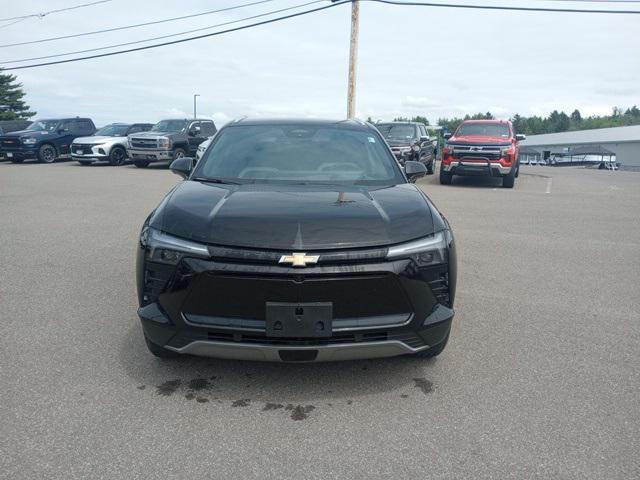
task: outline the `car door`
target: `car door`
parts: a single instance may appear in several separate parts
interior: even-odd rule
[[[70,147],[73,139],[80,135],[74,134],[79,130],[79,126],[77,120],[65,120],[59,124],[57,134],[59,135],[55,141],[57,150],[60,155],[66,155],[70,154]]]
[[[426,161],[432,157],[433,153],[433,149],[431,144],[428,140],[423,142],[425,136],[428,138],[428,133],[424,125],[418,125],[418,134],[420,138],[420,161]]]
[[[188,132],[188,137],[189,149],[188,156],[195,157],[198,145],[205,139],[202,134],[202,129],[200,121],[194,121],[189,125]]]

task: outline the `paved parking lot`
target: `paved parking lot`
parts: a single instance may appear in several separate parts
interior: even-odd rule
[[[147,353],[135,313],[134,255],[137,233],[145,217],[179,178],[162,168],[82,167],[67,162],[52,165],[0,163],[0,382],[0,478],[336,478],[531,478],[620,479],[640,476],[640,173],[525,166],[514,190],[500,189],[498,181],[465,179],[443,188],[434,175],[418,182],[454,225],[459,251],[459,285],[452,339],[444,353],[436,360],[401,358],[344,363],[301,365],[242,363],[195,358],[164,362]]]

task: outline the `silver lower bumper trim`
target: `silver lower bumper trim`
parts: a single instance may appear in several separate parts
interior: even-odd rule
[[[317,351],[317,355],[312,362],[337,361],[388,357],[414,353],[427,349],[428,346],[413,348],[400,341],[394,340],[386,340],[388,341],[329,345],[292,347],[288,346],[278,346],[259,344],[249,344],[209,341],[194,341],[183,347],[178,348],[168,346],[165,347],[178,353],[227,359],[282,362],[280,351],[296,352],[305,351]]]
[[[501,174],[507,174],[511,171],[512,167],[510,166],[506,167],[497,162],[482,163],[478,162],[463,162],[453,161],[447,165],[443,165],[444,171],[450,171],[454,168],[456,168],[461,165],[461,166],[478,167],[485,167],[490,168],[496,170]]]

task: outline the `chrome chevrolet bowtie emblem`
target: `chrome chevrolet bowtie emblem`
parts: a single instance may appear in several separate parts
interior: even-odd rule
[[[470,147],[470,150],[473,151],[481,151],[484,149],[481,147]]]
[[[290,264],[294,267],[305,267],[309,264],[317,264],[319,257],[318,255],[308,255],[305,253],[297,253],[295,252],[290,255],[282,255],[278,263],[283,264]]]

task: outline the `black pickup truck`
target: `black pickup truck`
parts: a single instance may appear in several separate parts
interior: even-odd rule
[[[77,118],[47,119],[37,120],[25,129],[5,134],[0,136],[0,147],[5,157],[15,163],[20,163],[28,159],[36,159],[42,163],[51,163],[60,157],[70,157],[70,146],[75,138],[92,135],[96,130],[94,123],[91,119],[75,117]]]
[[[152,127],[150,131],[128,135],[128,155],[136,167],[143,168],[148,166],[152,162],[169,162],[181,157],[195,157],[198,146],[209,137],[213,136],[217,132],[214,122],[209,119],[166,119],[159,122]]]

